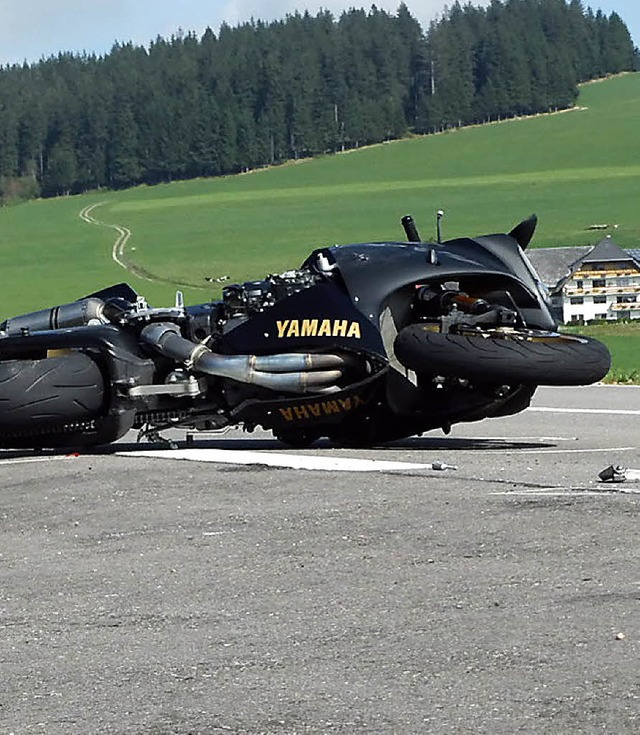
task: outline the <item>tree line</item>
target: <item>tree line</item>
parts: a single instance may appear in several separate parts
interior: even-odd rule
[[[510,116],[538,113],[573,105],[581,81],[633,69],[640,57],[619,14],[594,13],[578,0],[493,0],[486,8],[455,3],[424,31],[402,3],[394,15],[376,8],[348,10],[336,18],[329,12],[294,14],[275,22],[252,21],[233,27],[223,24],[216,35],[210,28],[200,37],[192,33],[157,39],[145,47],[130,43],[118,44],[105,56],[64,53],[33,63],[0,68],[0,195],[4,200],[164,182],[200,176],[215,176],[392,139]]]

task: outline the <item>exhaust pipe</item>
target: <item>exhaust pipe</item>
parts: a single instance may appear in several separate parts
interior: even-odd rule
[[[26,329],[30,332],[48,331],[58,329],[109,323],[104,313],[105,305],[101,299],[91,297],[86,299],[44,310],[34,312],[8,319],[0,325],[0,330],[9,336],[22,334]]]
[[[142,341],[167,357],[197,371],[219,377],[224,377],[278,391],[294,393],[319,392],[331,387],[342,377],[344,368],[348,368],[352,363],[347,357],[329,354],[311,354],[293,353],[261,356],[251,355],[222,355],[213,352],[203,344],[195,344],[181,336],[178,326],[168,323],[155,323],[144,328],[140,334]]]

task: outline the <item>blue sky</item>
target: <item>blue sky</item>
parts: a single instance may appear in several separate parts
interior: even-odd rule
[[[145,45],[158,35],[169,37],[179,29],[201,33],[208,25],[216,32],[223,20],[233,26],[252,17],[267,20],[282,18],[286,13],[306,9],[315,14],[321,6],[337,14],[351,6],[370,8],[371,2],[353,0],[251,0],[0,0],[0,64],[32,62],[61,51],[107,53],[115,41],[130,41]],[[583,4],[595,10],[599,8],[607,14],[616,11],[628,25],[636,45],[640,46],[640,0],[583,0]],[[411,13],[425,26],[441,12],[448,0],[405,0]],[[396,10],[400,0],[378,0],[375,5],[391,12]],[[490,0],[470,0],[474,5],[486,5]]]

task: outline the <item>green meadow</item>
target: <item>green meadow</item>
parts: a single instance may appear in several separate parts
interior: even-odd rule
[[[114,282],[125,280],[157,306],[172,303],[178,286],[191,303],[219,295],[206,279],[224,276],[239,282],[297,266],[311,249],[328,244],[405,238],[399,220],[406,212],[414,215],[423,239],[435,238],[435,211],[444,209],[443,236],[448,237],[503,231],[535,211],[540,220],[535,246],[594,245],[603,233],[588,229],[594,224],[615,226],[615,240],[624,247],[640,246],[640,72],[582,86],[575,110],[455,130],[437,135],[412,138],[223,178],[181,182],[118,192],[102,191],[76,196],[34,201],[0,210],[0,271],[2,275],[0,318],[75,299]],[[114,225],[131,231],[120,260],[146,279],[124,270],[111,256],[117,234]],[[79,213],[97,203],[91,214],[101,225],[84,222]]]
[[[604,382],[627,383],[640,384],[640,322],[618,324],[610,323],[576,327],[568,327],[563,330],[573,333],[578,333],[596,338],[606,344],[612,356],[612,366]]]

